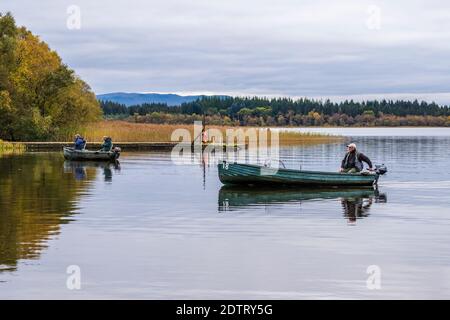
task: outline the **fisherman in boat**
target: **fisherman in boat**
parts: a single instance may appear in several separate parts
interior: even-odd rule
[[[359,172],[363,170],[363,162],[366,162],[369,166],[369,170],[372,171],[372,163],[370,159],[362,153],[358,152],[356,148],[356,144],[352,143],[347,146],[347,152],[341,164],[340,172],[349,173],[355,173]]]
[[[86,145],[86,141],[85,140],[80,134],[76,134],[75,136],[74,145],[74,149],[77,150],[84,150]]]
[[[112,140],[111,137],[105,136],[103,138],[103,143],[100,151],[110,152],[112,150],[113,146]]]

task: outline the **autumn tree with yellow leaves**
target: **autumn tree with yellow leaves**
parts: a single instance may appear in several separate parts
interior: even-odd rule
[[[0,14],[0,139],[14,141],[29,141],[57,139],[75,131],[81,124],[96,121],[101,117],[102,112],[94,94],[88,85],[83,81],[66,65],[62,61],[56,52],[51,50],[48,45],[24,27],[17,27],[14,18],[10,13]]]

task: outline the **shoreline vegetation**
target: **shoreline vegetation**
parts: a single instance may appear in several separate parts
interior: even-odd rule
[[[112,136],[114,145],[140,144],[151,143],[155,144],[155,148],[159,148],[158,144],[175,144],[182,141],[172,141],[171,137],[173,132],[178,129],[185,129],[189,131],[192,143],[195,138],[193,125],[174,125],[152,124],[135,123],[117,120],[112,121],[106,120],[85,125],[79,132],[87,141],[89,145],[101,145],[103,136]],[[331,143],[337,143],[345,140],[342,136],[318,133],[300,132],[285,131],[277,129],[279,136],[279,143],[281,146],[296,145],[307,145]],[[13,143],[0,141],[0,153],[12,153],[26,151],[30,145],[36,147],[38,143],[44,143],[36,150],[57,150],[51,144],[59,145],[61,143],[70,144],[74,137],[69,135],[62,139],[50,142],[39,142],[35,143],[31,142]],[[226,145],[226,130],[229,129],[235,130],[242,129],[245,135],[250,130],[269,129],[267,136],[268,145],[271,146],[271,128],[250,127],[207,126],[207,129],[218,129],[222,134],[224,140],[222,144]],[[245,143],[250,144],[256,141],[246,136]],[[235,144],[240,142],[235,140]]]
[[[105,120],[100,122],[89,124],[79,131],[89,141],[102,141],[102,136],[112,136],[114,143],[127,142],[176,142],[171,140],[171,135],[177,129],[185,129],[189,131],[191,135],[191,141],[195,140],[193,125],[161,124],[134,123],[126,121],[113,120]],[[279,136],[280,144],[284,145],[299,144],[308,144],[329,143],[338,142],[344,139],[340,136],[317,133],[299,132],[285,131],[280,131]],[[225,140],[225,134],[227,129],[243,129],[245,131],[252,128],[257,129],[263,129],[259,127],[239,127],[210,125],[205,128],[209,129],[219,129],[223,135]],[[70,141],[70,137],[66,137],[65,141]],[[267,140],[270,140],[270,132]]]
[[[450,106],[440,106],[435,103],[428,103],[424,101],[382,100],[356,102],[352,100],[336,103],[329,100],[324,101],[305,98],[294,100],[289,98],[229,97],[205,96],[195,101],[184,103],[179,106],[170,106],[160,103],[151,103],[128,106],[109,101],[99,101],[104,117],[108,119],[120,119],[138,123],[177,124],[188,124],[198,120],[210,125],[276,127],[399,127],[405,126],[416,127],[450,127]]]

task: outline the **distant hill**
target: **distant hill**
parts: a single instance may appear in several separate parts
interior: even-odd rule
[[[97,95],[97,99],[103,101],[110,101],[126,105],[127,106],[140,104],[147,103],[165,103],[169,106],[178,106],[186,102],[191,102],[203,97],[203,95],[199,95],[183,96],[175,94],[169,94],[147,93],[126,93],[118,92],[116,93],[110,93]],[[226,97],[225,95],[220,97]]]

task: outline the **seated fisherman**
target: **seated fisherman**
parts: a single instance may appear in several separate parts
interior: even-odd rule
[[[101,147],[101,151],[105,151],[108,152],[112,150],[113,146],[112,140],[111,137],[105,136],[104,135],[103,140],[104,141]]]
[[[366,162],[369,166],[369,170],[372,170],[372,163],[370,159],[362,153],[356,151],[356,144],[352,143],[347,146],[347,152],[341,164],[340,172],[351,173],[355,173],[360,172],[363,168],[363,162]]]
[[[74,145],[75,150],[84,150],[86,145],[86,141],[85,140],[80,134],[76,134],[75,136]]]

